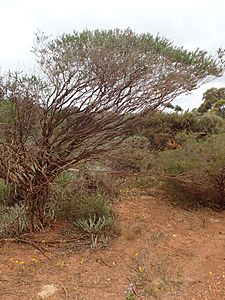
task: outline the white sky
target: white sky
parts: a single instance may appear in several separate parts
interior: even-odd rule
[[[30,51],[33,44],[34,34],[38,29],[46,33],[55,36],[59,34],[72,32],[74,30],[79,31],[85,29],[94,29],[125,28],[129,27],[138,32],[148,32],[154,35],[158,33],[174,42],[174,44],[192,50],[198,47],[214,54],[219,47],[225,48],[225,0],[142,0],[63,0],[0,0],[0,36],[1,40],[0,55],[0,65],[2,72],[8,69],[23,69],[28,70],[32,69],[33,57]],[[183,97],[179,100],[178,104],[185,108],[192,108],[198,106],[201,101],[203,92],[211,87],[225,87],[225,76],[202,87],[191,95]]]

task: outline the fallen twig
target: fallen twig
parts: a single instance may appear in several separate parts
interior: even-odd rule
[[[43,247],[38,246],[35,241],[25,239],[15,238],[7,238],[5,239],[0,239],[1,242],[11,242],[24,243],[28,244],[32,246],[38,250],[46,257],[49,259],[51,259],[51,257],[50,257],[44,252]],[[44,250],[47,251],[47,249]]]
[[[66,288],[64,288],[66,287],[61,284],[60,286],[61,286],[65,294],[65,300],[69,299],[68,298],[68,293]]]
[[[51,259],[51,257],[50,257],[46,254],[42,248],[44,248],[39,246],[37,244],[31,240],[28,240],[18,239],[18,242],[30,244],[31,245],[42,253],[46,258]],[[47,249],[44,250],[47,251]]]
[[[47,246],[51,244],[53,245],[56,244],[62,244],[69,243],[73,242],[78,241],[85,237],[87,235],[82,235],[82,236],[66,240],[55,240],[51,241],[41,240],[23,239],[21,238],[4,238],[0,239],[0,242],[9,242],[24,243],[28,244],[32,246],[38,250],[46,257],[49,259],[51,259],[52,258],[45,253],[45,251],[49,251],[41,245],[46,245]],[[40,245],[42,246],[38,245],[38,244],[42,244]]]
[[[65,243],[74,242],[80,240],[85,237],[86,237],[86,234],[79,237],[73,238],[66,240],[36,240],[30,239],[12,238],[4,238],[0,239],[0,242],[17,242],[32,243],[49,244],[56,244]],[[46,250],[47,252],[47,249]]]

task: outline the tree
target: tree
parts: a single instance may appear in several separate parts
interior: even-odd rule
[[[220,89],[214,88],[209,88],[203,95],[203,102],[200,106],[197,111],[202,114],[203,114],[210,111],[220,116],[221,117],[225,118],[225,88],[218,88]]]
[[[17,74],[10,74],[2,82],[3,99],[10,102],[11,112],[10,121],[4,123],[1,128],[0,163],[0,176],[10,183],[25,204],[29,230],[33,231],[42,228],[46,222],[46,208],[50,199],[49,194],[50,185],[61,172],[72,167],[81,161],[115,147],[129,132],[140,116],[158,109],[162,105],[171,101],[179,95],[194,89],[212,77],[222,76],[223,68],[222,55],[216,60],[203,51],[197,50],[192,52],[176,47],[166,39],[148,34],[136,34],[129,29],[123,31],[118,29],[105,31],[96,30],[92,32],[87,30],[80,33],[65,34],[52,40],[41,34],[37,35],[33,51],[36,56],[41,72],[41,79],[36,76],[25,76]]]

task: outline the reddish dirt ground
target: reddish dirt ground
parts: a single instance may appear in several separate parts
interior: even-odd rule
[[[225,212],[220,213],[205,209],[194,211],[189,211],[170,205],[159,199],[148,196],[138,196],[121,201],[115,205],[121,230],[121,235],[111,241],[105,249],[91,250],[89,245],[84,245],[83,239],[75,242],[48,245],[45,241],[65,239],[66,232],[67,225],[56,223],[49,232],[33,236],[32,240],[38,239],[43,241],[43,246],[37,243],[31,245],[24,243],[19,244],[8,242],[1,243],[0,264],[0,300],[30,300],[41,299],[38,295],[44,285],[53,284],[59,289],[54,295],[44,298],[49,300],[80,299],[88,300],[97,299],[105,300],[162,299],[196,299],[225,299]],[[26,240],[31,238],[25,235]],[[44,250],[43,254],[40,250]]]

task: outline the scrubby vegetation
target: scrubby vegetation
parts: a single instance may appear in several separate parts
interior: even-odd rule
[[[92,247],[96,247],[97,243],[105,244],[110,235],[118,231],[115,222],[115,213],[113,209],[113,203],[120,195],[120,191],[135,178],[135,186],[145,191],[152,187],[164,190],[168,198],[172,200],[186,208],[196,208],[202,206],[207,206],[211,208],[220,210],[225,208],[225,158],[224,154],[225,142],[225,120],[213,111],[199,114],[197,108],[190,112],[159,111],[152,115],[147,115],[140,119],[136,127],[132,129],[130,136],[114,149],[97,158],[82,163],[76,168],[72,168],[61,173],[51,184],[50,200],[45,208],[46,221],[45,226],[50,224],[53,219],[66,220],[90,236]],[[24,203],[19,196],[19,191],[13,190],[12,186],[1,179],[0,192],[2,221],[0,230],[1,236],[12,236],[26,231],[27,225]]]
[[[219,209],[225,209],[225,158],[224,154],[225,140],[225,134],[217,134],[203,140],[190,139],[183,144],[181,148],[173,151],[168,150],[161,153],[154,158],[153,167],[159,175],[164,183],[164,187],[171,196],[187,207],[203,205]]]
[[[61,36],[53,40],[43,35],[38,35],[33,50],[40,68],[41,77],[9,73],[0,79],[0,187],[1,217],[0,232],[1,236],[19,234],[26,231],[34,232],[49,227],[54,219],[65,219],[90,235],[94,246],[99,238],[98,232],[113,231],[115,215],[112,208],[112,203],[119,195],[120,186],[127,175],[144,175],[156,182],[165,182],[168,189],[177,190],[173,194],[187,202],[207,205],[218,208],[224,208],[224,168],[223,149],[225,141],[224,134],[223,101],[209,98],[212,92],[223,96],[225,91],[212,91],[204,96],[204,104],[197,110],[183,112],[179,106],[172,107],[171,103],[177,96],[196,88],[204,81],[222,75],[224,70],[223,51],[219,51],[218,58],[214,58],[203,51],[197,50],[192,52],[173,46],[167,39],[144,34],[138,35],[129,29],[122,31],[117,29],[106,31],[86,31]]]

